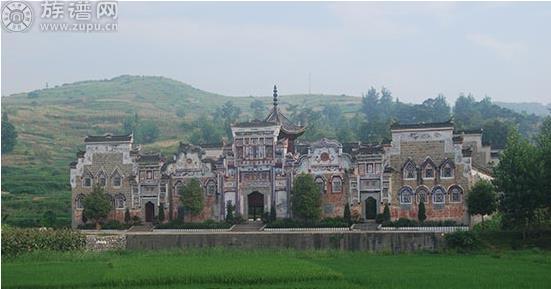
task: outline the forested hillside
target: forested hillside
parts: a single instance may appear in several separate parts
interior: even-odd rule
[[[196,144],[220,142],[231,137],[229,126],[233,122],[265,117],[271,105],[271,95],[256,97],[230,97],[207,92],[168,78],[158,77],[125,75],[106,80],[77,82],[56,87],[2,97],[2,113],[16,129],[16,141],[11,152],[2,152],[2,200],[3,218],[9,222],[38,222],[48,210],[53,210],[61,221],[68,221],[70,204],[68,178],[68,165],[75,157],[77,150],[83,148],[82,141],[87,134],[120,133],[133,131],[138,142],[144,144],[145,150],[160,150],[167,155],[174,152],[179,141],[191,142]],[[434,96],[419,104],[409,104],[401,102],[387,89],[368,88],[364,96],[326,95],[280,95],[280,106],[292,120],[308,127],[302,140],[313,140],[325,137],[337,139],[342,142],[358,141],[379,142],[390,136],[389,126],[395,121],[406,123],[444,121],[453,117],[458,129],[484,128],[484,141],[496,147],[503,147],[508,129],[516,125],[526,138],[532,138],[542,120],[538,116],[520,113],[495,105],[488,97],[478,101],[471,95],[461,95],[452,107],[443,95]]]

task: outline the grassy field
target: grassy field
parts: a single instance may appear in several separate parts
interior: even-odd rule
[[[208,250],[144,252],[76,253],[55,254],[43,253],[23,256],[13,260],[2,260],[2,284],[4,288],[285,288],[483,288],[548,288],[551,283],[551,256],[548,252],[536,251],[523,251],[489,255],[418,254],[404,255],[375,255],[363,252],[336,252],[324,251],[308,252],[286,251],[252,251],[212,249]]]

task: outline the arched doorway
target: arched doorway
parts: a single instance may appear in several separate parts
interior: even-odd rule
[[[264,211],[264,195],[258,192],[254,192],[248,195],[248,218],[251,219],[256,220],[257,218],[261,218]]]
[[[145,221],[148,222],[153,222],[155,213],[155,205],[150,201],[145,204]]]
[[[372,197],[368,197],[365,201],[365,218],[368,219],[375,219],[377,214],[377,201]]]

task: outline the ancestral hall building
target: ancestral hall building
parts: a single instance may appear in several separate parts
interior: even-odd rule
[[[122,222],[126,211],[146,222],[154,221],[160,209],[164,209],[166,221],[183,215],[179,194],[181,187],[191,179],[198,179],[203,186],[205,205],[201,215],[193,217],[195,221],[211,220],[224,220],[227,202],[234,204],[237,212],[246,218],[256,219],[275,206],[278,219],[292,217],[291,202],[293,179],[299,174],[310,174],[318,185],[322,200],[322,217],[342,217],[346,203],[364,219],[372,219],[383,210],[384,204],[390,205],[392,219],[403,217],[415,219],[421,199],[425,203],[428,220],[454,220],[466,224],[470,222],[466,207],[465,198],[470,188],[477,179],[488,176],[488,164],[492,161],[490,148],[481,144],[482,131],[455,132],[452,122],[407,125],[394,123],[391,128],[391,141],[379,144],[345,143],[324,139],[309,143],[297,143],[297,139],[304,133],[305,127],[294,124],[283,114],[278,106],[277,90],[274,86],[273,105],[266,119],[232,124],[233,143],[197,146],[181,142],[176,153],[170,157],[142,152],[141,148],[133,143],[133,135],[117,135],[89,136],[84,139],[85,150],[78,153],[76,161],[71,164],[70,181],[72,192],[72,225],[82,224],[83,200],[95,184],[101,186],[112,201],[113,209],[108,217]]]

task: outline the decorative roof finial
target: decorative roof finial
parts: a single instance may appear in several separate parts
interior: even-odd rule
[[[278,94],[277,87],[278,86],[274,85],[273,94],[273,106],[276,107],[277,107],[278,103]]]

